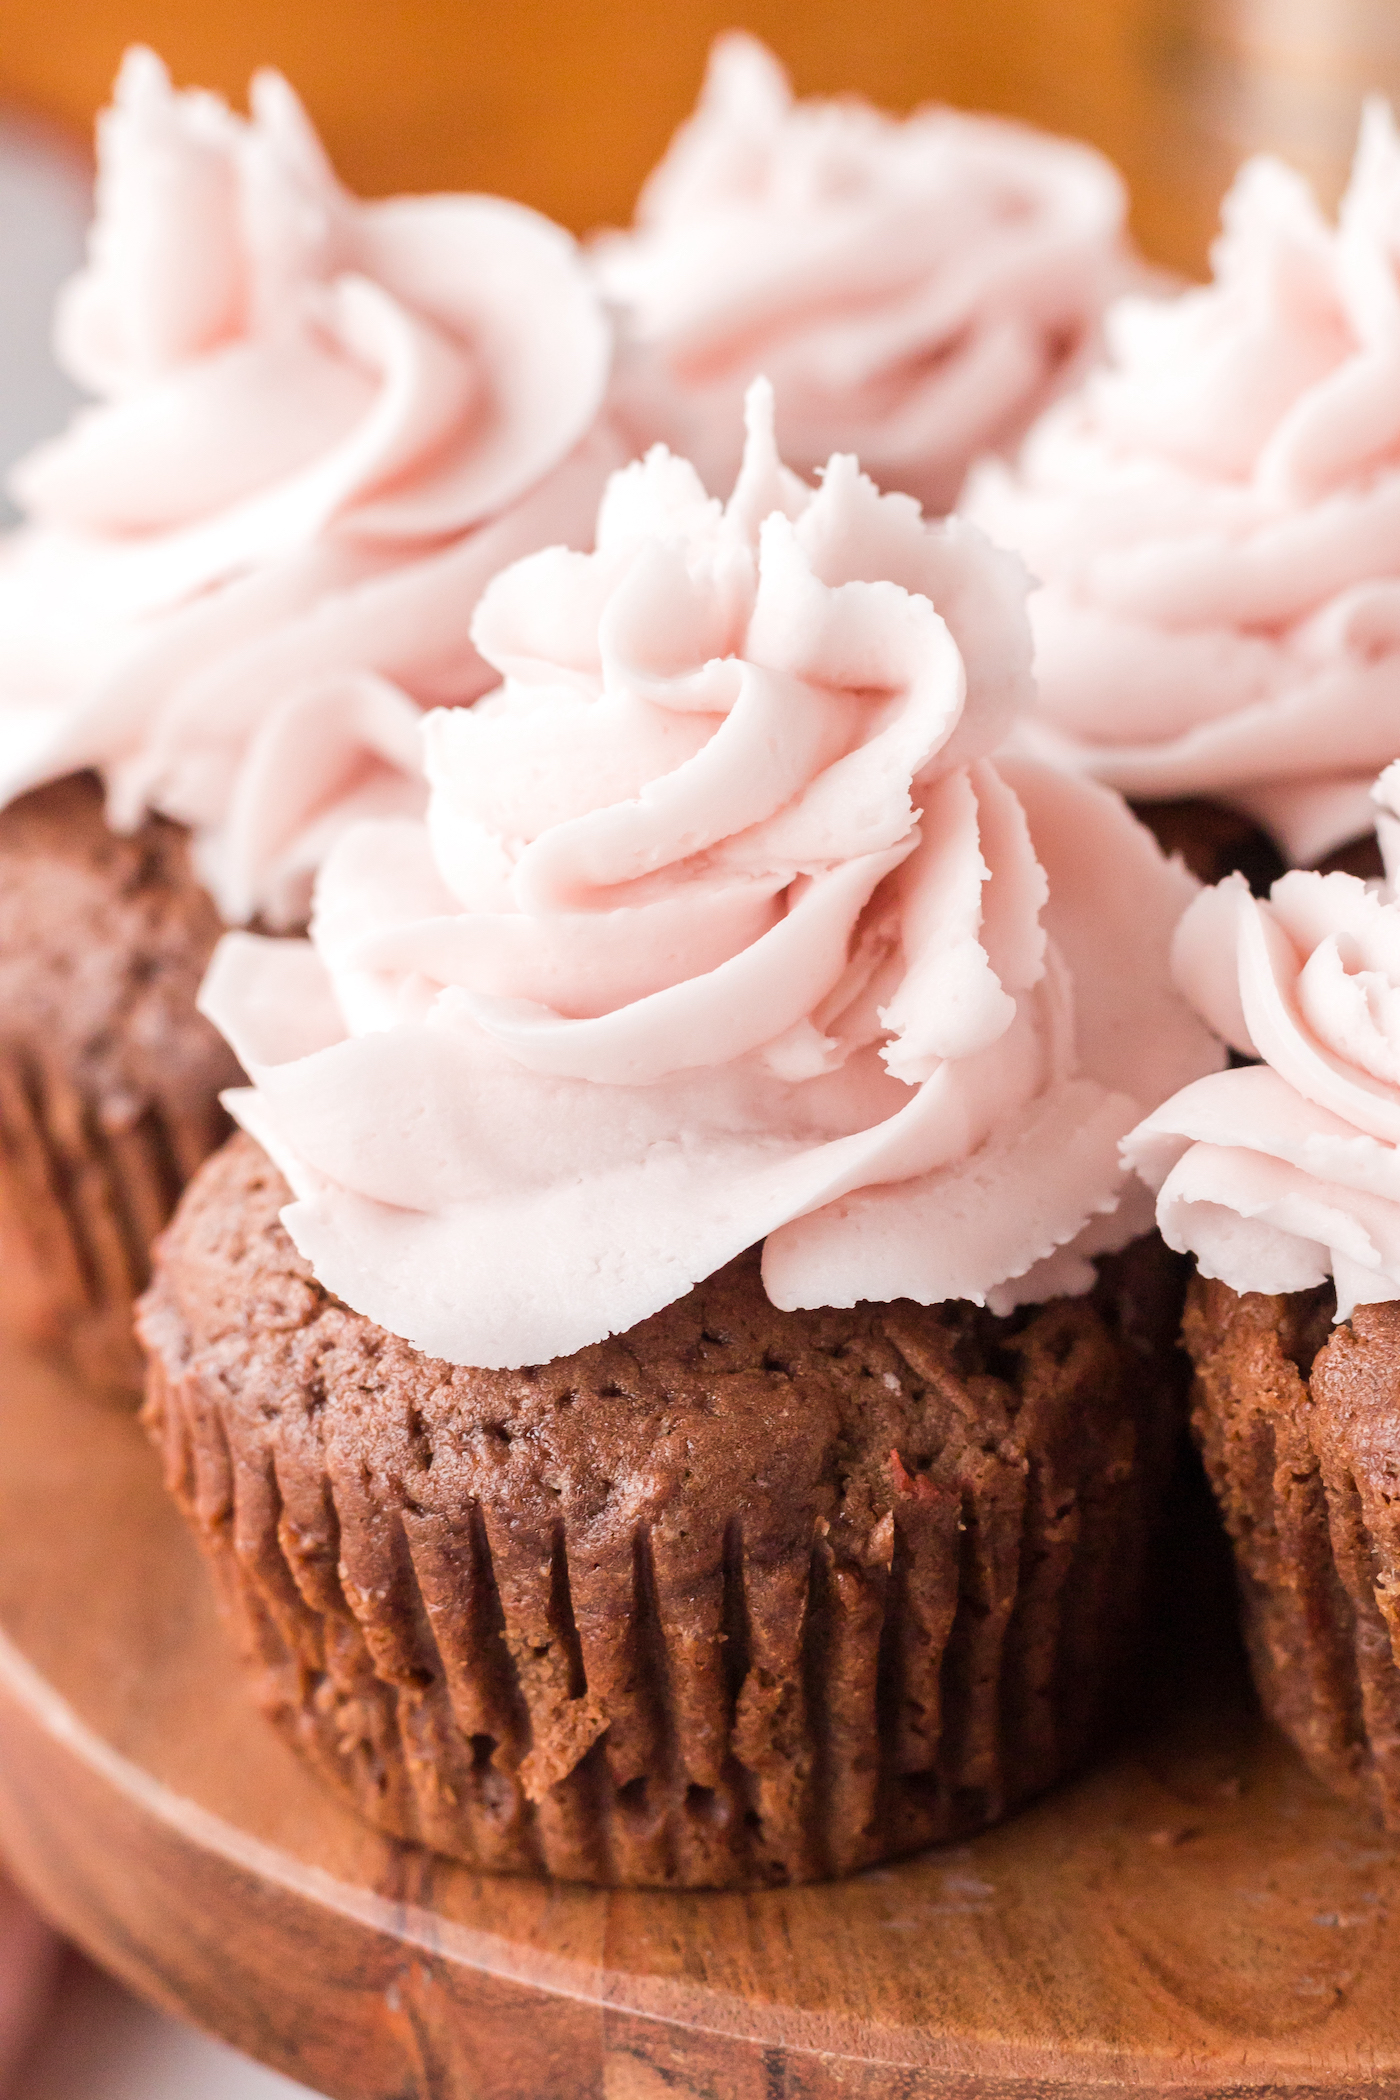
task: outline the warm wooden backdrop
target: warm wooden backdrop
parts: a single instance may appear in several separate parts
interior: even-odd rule
[[[579,229],[626,218],[638,183],[693,100],[712,33],[739,21],[765,37],[787,61],[801,90],[858,89],[896,110],[933,97],[1014,113],[1092,138],[1121,164],[1133,184],[1138,232],[1151,253],[1182,268],[1200,269],[1224,179],[1242,146],[1276,144],[1334,183],[1360,86],[1400,80],[1400,0],[670,0],[360,0],[353,8],[341,0],[0,0],[0,91],[86,131],[126,41],[143,38],[163,53],[182,82],[217,86],[237,99],[257,63],[278,63],[304,94],[346,178],[363,191],[452,186],[497,188],[532,202]]]

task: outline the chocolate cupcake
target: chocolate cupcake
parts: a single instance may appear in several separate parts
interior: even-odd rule
[[[1119,787],[1208,880],[1240,867],[1263,889],[1270,840],[1283,866],[1320,866],[1342,848],[1353,872],[1379,873],[1377,862],[1355,859],[1370,839],[1369,781],[1395,754],[1395,695],[1400,675],[1400,434],[1391,405],[1400,383],[1394,252],[1400,229],[1400,150],[1390,112],[1379,101],[1367,110],[1350,187],[1334,229],[1300,177],[1270,158],[1248,163],[1226,201],[1212,284],[1165,299],[1126,299],[1108,315],[1109,362],[1033,431],[1014,470],[991,464],[974,477],[964,508],[1001,543],[1019,549],[1043,585],[1031,602],[1040,701],[1023,732],[1023,748]]]
[[[146,1247],[192,1167],[228,1132],[216,1096],[232,1074],[225,1048],[191,1003],[221,922],[303,926],[315,867],[339,828],[365,815],[422,809],[419,709],[474,699],[491,675],[469,646],[470,613],[486,579],[527,549],[586,537],[617,445],[597,418],[610,360],[607,324],[570,238],[525,209],[487,198],[400,199],[364,206],[340,189],[292,92],[275,74],[258,76],[247,121],[207,94],[175,94],[157,59],[130,53],[99,131],[98,212],[88,265],[61,296],[56,337],[65,366],[99,401],[19,465],[13,481],[28,518],[0,555],[0,867],[4,877],[6,1093],[0,1187],[8,1261],[0,1317],[9,1334],[59,1343],[86,1378],[129,1391],[135,1372],[130,1293],[146,1281]]]
[[[128,1396],[141,1389],[142,1361],[132,1328],[132,1301],[149,1279],[148,1250],[193,1170],[226,1136],[230,1125],[217,1097],[238,1077],[237,1061],[194,1004],[201,977],[222,929],[215,908],[190,869],[187,836],[158,816],[123,837],[109,829],[96,776],[74,773],[20,797],[0,812],[0,1330],[61,1360],[97,1390]]]
[[[1116,1149],[1143,1106],[1221,1059],[1167,979],[1169,934],[1194,886],[1107,791],[984,757],[1027,694],[1029,649],[1019,569],[963,525],[931,526],[836,457],[815,494],[779,465],[760,387],[742,476],[725,511],[663,450],[612,482],[591,557],[544,553],[503,574],[483,597],[474,636],[506,683],[477,707],[427,719],[428,819],[358,827],[326,859],[308,943],[225,937],[202,995],[253,1081],[230,1101],[249,1134],[201,1173],[166,1237],[140,1323],[152,1357],[149,1418],[235,1612],[273,1718],[375,1821],[472,1862],[620,1882],[745,1883],[841,1872],[993,1819],[1081,1756],[1132,1635],[1144,1547],[1173,1435],[1172,1277]]]
[[[263,1708],[298,1750],[374,1824],[480,1867],[606,1883],[727,1885],[825,1878],[983,1827],[1078,1764],[1102,1728],[1131,1663],[1146,1549],[1179,1423],[1169,1368],[1181,1293],[1176,1266],[1153,1235],[1102,1263],[1093,1291],[999,1317],[965,1302],[782,1312],[764,1294],[756,1248],[621,1336],[523,1370],[472,1370],[426,1356],[328,1294],[278,1221],[291,1192],[259,1148],[240,1135],[200,1171],[166,1237],[141,1322],[153,1365],[146,1415],[173,1490],[211,1559]]]
[[[1380,888],[1345,874],[1290,873],[1265,901],[1250,898],[1238,878],[1204,894],[1184,918],[1177,942],[1179,978],[1200,1009],[1250,1063],[1192,1084],[1133,1132],[1126,1149],[1159,1193],[1157,1217],[1168,1245],[1197,1257],[1183,1334],[1196,1369],[1192,1421],[1232,1540],[1256,1678],[1266,1707],[1324,1780],[1400,1829],[1400,1681],[1393,1602],[1400,1571],[1395,1504],[1400,1455],[1400,914],[1393,883],[1397,767],[1379,783],[1381,837],[1393,874]]]
[[[1334,1327],[1336,1300],[1331,1287],[1279,1295],[1234,1292],[1227,1284],[1198,1278],[1192,1282],[1184,1331],[1197,1374],[1193,1422],[1234,1548],[1243,1619],[1256,1682],[1267,1710],[1326,1785],[1400,1831],[1400,1690],[1393,1599],[1400,1586],[1400,1523],[1397,1519],[1397,1483],[1400,1479],[1400,1303],[1357,1304],[1347,1322]]]

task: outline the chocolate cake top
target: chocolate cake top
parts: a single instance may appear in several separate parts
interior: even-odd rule
[[[217,912],[190,869],[188,837],[180,827],[155,817],[127,836],[109,828],[97,779],[86,773],[71,775],[25,795],[0,812],[0,1046],[22,1060],[54,1062],[113,1131],[136,1121],[151,1103],[205,1102],[238,1077],[235,1059],[194,1006],[200,979],[221,930]]]

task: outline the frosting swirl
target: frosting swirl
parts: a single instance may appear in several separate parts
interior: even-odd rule
[[[1126,301],[1109,314],[1110,363],[1032,433],[1016,472],[989,464],[973,480],[964,508],[998,539],[1019,549],[1044,585],[1031,602],[1040,702],[1027,747],[1145,798],[1209,795],[1263,822],[1292,861],[1309,863],[1369,827],[1368,782],[1394,752],[1400,630],[1400,143],[1387,108],[1367,108],[1354,172],[1334,230],[1300,178],[1269,158],[1248,163],[1226,202],[1212,285],[1163,302]]]
[[[432,1355],[491,1367],[541,1361],[633,1325],[761,1238],[768,1293],[784,1308],[899,1296],[1012,1304],[1089,1287],[1089,1257],[1142,1229],[1116,1151],[1144,1106],[1216,1062],[1215,1048],[1167,980],[1169,932],[1195,886],[1109,793],[1023,762],[1004,774],[988,758],[1029,693],[1029,640],[1019,568],[964,524],[925,525],[910,498],[880,495],[849,458],[833,458],[816,493],[778,464],[767,389],[755,388],[744,469],[726,508],[707,498],[694,469],[659,448],[609,484],[591,557],[551,549],[497,577],[476,614],[475,641],[506,682],[474,708],[428,717],[428,819],[361,826],[343,837],[322,868],[309,943],[226,936],[201,996],[254,1082],[230,1103],[292,1184],[286,1227],[327,1288]]]
[[[98,210],[87,265],[60,299],[56,342],[67,369],[102,398],[17,467],[11,483],[31,522],[0,558],[0,800],[66,770],[97,764],[108,779],[113,821],[129,827],[149,805],[193,826],[202,867],[227,917],[288,916],[340,812],[422,802],[406,773],[417,743],[414,705],[475,698],[491,677],[467,644],[471,610],[488,577],[524,552],[559,539],[585,544],[605,476],[623,454],[597,420],[610,360],[610,329],[570,236],[525,208],[490,197],[399,198],[364,205],[341,189],[291,88],[272,72],[255,77],[247,120],[207,93],[176,93],[152,53],[131,51],[99,128]],[[275,828],[260,783],[280,779]]]
[[[1400,767],[1397,763],[1376,784],[1388,878],[1379,888],[1342,873],[1290,872],[1274,885],[1268,901],[1253,899],[1239,875],[1201,894],[1181,921],[1173,959],[1179,985],[1211,1025],[1254,1064],[1203,1078],[1171,1099],[1130,1134],[1124,1152],[1157,1194],[1158,1223],[1169,1245],[1195,1254],[1200,1270],[1239,1291],[1292,1292],[1335,1279],[1338,1321],[1358,1304],[1400,1298]]]
[[[709,488],[726,491],[737,467],[738,400],[755,373],[766,373],[777,389],[783,455],[807,472],[837,449],[854,451],[881,487],[908,490],[932,511],[950,507],[972,458],[1013,441],[1046,403],[1075,377],[1097,342],[1099,314],[1126,274],[1124,187],[1110,165],[1091,149],[1005,122],[933,107],[898,122],[856,99],[795,101],[779,62],[752,37],[734,33],[716,40],[700,104],[645,185],[631,232],[600,237],[592,250],[602,284],[623,315],[624,347],[614,398],[638,446],[659,438],[695,461]]]

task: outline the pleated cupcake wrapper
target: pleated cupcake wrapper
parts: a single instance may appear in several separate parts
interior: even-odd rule
[[[1091,1412],[1063,1395],[996,1453],[972,1446],[915,1478],[891,1454],[891,1507],[860,1538],[823,1523],[784,1550],[747,1536],[740,1510],[704,1557],[643,1530],[610,1559],[572,1549],[566,1527],[524,1536],[500,1513],[474,1503],[451,1519],[421,1509],[406,1490],[387,1507],[358,1465],[305,1435],[271,1447],[196,1367],[176,1372],[154,1357],[145,1412],[172,1487],[205,1546],[267,1712],[298,1749],[377,1826],[479,1867],[618,1885],[725,1885],[808,1880],[847,1872],[983,1826],[1075,1765],[1090,1743],[1136,1626],[1149,1523],[1169,1464],[1172,1413],[1144,1389]]]
[[[1268,1378],[1198,1378],[1192,1419],[1211,1484],[1229,1522],[1253,1674],[1265,1709],[1328,1786],[1400,1829],[1400,1507],[1349,1450],[1346,1424],[1315,1411],[1307,1383],[1291,1361],[1288,1301],[1236,1300],[1232,1315],[1254,1326],[1251,1372],[1267,1364]],[[1227,1301],[1215,1291],[1209,1301],[1216,1310]],[[1266,1315],[1264,1309],[1282,1305],[1281,1316]]]
[[[213,1098],[189,1110],[154,1104],[132,1121],[114,1124],[61,1065],[37,1053],[0,1050],[0,1331],[56,1358],[105,1396],[134,1403],[141,1390],[143,1363],[132,1330],[132,1302],[149,1280],[149,1246],[169,1217],[188,1177],[226,1133],[226,1118]]]

